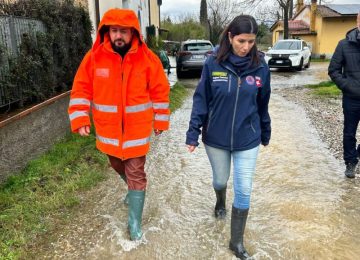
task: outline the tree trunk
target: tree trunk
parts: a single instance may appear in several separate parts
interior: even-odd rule
[[[289,12],[289,7],[287,6],[285,7],[284,8],[284,39],[288,39],[289,37],[289,20],[288,16]]]
[[[288,11],[289,15],[289,20],[291,20],[293,16],[293,0],[290,0],[289,9],[289,13]]]

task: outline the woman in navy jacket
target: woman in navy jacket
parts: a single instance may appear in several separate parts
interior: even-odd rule
[[[202,138],[213,172],[213,186],[216,194],[215,217],[222,219],[226,214],[225,204],[227,183],[230,173],[231,156],[233,159],[234,197],[231,220],[231,238],[229,247],[238,258],[245,259],[250,257],[243,246],[243,236],[250,204],[250,198],[252,187],[252,181],[260,144],[265,146],[269,144],[271,130],[268,106],[270,95],[270,71],[263,58],[262,53],[257,50],[255,40],[258,29],[255,19],[248,15],[240,15],[235,18],[224,31],[220,40],[220,45],[204,64],[201,78],[194,94],[192,112],[186,139],[186,143],[189,151],[193,152],[198,145],[198,137],[202,132]]]

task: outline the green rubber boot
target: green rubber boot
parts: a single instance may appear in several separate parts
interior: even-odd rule
[[[128,226],[130,234],[130,239],[133,240],[140,240],[142,236],[141,224],[142,222],[142,214],[144,205],[145,195],[145,191],[137,190],[129,190],[128,193],[129,204],[128,213]]]
[[[128,205],[129,203],[128,195],[127,193],[123,201],[124,203],[124,204]],[[119,175],[121,178],[121,180],[122,178],[127,185],[127,179],[125,174],[119,174]]]

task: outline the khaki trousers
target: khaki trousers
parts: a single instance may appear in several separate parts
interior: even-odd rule
[[[109,161],[113,169],[120,175],[125,175],[127,184],[129,190],[145,190],[147,183],[146,174],[144,170],[144,166],[146,161],[146,156],[139,157],[135,158],[131,158],[126,160],[122,160],[114,156],[108,155]]]

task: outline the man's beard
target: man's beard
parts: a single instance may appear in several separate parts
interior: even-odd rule
[[[127,52],[128,52],[131,47],[131,42],[127,44],[122,45],[124,46],[118,46],[114,44],[116,43],[111,42],[111,45],[114,51],[118,53],[123,57],[124,57]],[[118,39],[117,41],[119,41]]]

